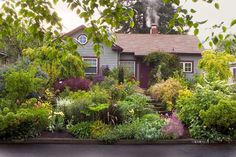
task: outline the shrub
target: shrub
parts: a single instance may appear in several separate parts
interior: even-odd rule
[[[222,82],[217,81],[217,82],[208,83],[203,86],[197,84],[195,91],[191,92],[187,91],[181,92],[178,98],[176,107],[179,118],[190,128],[190,133],[193,138],[204,139],[208,141],[216,141],[229,140],[232,135],[232,131],[235,126],[235,102],[231,99],[230,89],[227,85]]]
[[[171,114],[173,115],[171,116],[167,119],[167,123],[166,125],[161,128],[163,129],[161,129],[163,133],[167,138],[171,138],[176,139],[181,137],[182,135],[183,137],[184,131],[184,126],[180,120],[179,120],[175,114]]]
[[[167,79],[170,77],[172,77],[176,71],[180,71],[181,70],[180,61],[178,57],[174,55],[163,52],[154,52],[145,57],[145,63],[146,63],[152,67],[151,73],[150,84],[156,83],[156,81],[160,81],[162,79],[166,80]]]
[[[98,140],[106,144],[113,144],[117,142],[120,138],[119,139],[119,135],[114,133],[113,130],[108,130],[107,132],[103,134],[99,137],[98,136]]]
[[[131,95],[126,97],[124,101],[119,101],[118,103],[119,109],[123,117],[123,120],[126,121],[131,121],[129,120],[135,119],[144,115],[144,114],[152,112],[150,108],[148,108],[148,102],[149,98],[144,95],[137,93],[135,93]]]
[[[135,139],[139,140],[150,141],[154,141],[159,139],[163,139],[164,138],[164,134],[163,134],[161,129],[166,123],[164,119],[159,118],[158,119],[156,115],[155,118],[157,120],[153,120],[155,121],[149,119],[149,118],[144,117],[140,119],[138,130],[137,130],[135,135]],[[152,117],[151,119],[155,117],[151,116]]]
[[[118,80],[119,84],[125,83],[124,82],[124,68],[123,67],[119,67],[118,70]]]
[[[178,95],[179,91],[180,90],[184,88],[178,80],[171,78],[170,78],[164,82],[158,83],[150,87],[149,91],[151,95],[152,98],[158,99],[163,103],[167,105],[168,110],[173,110],[174,108],[175,101]]]
[[[16,99],[23,100],[29,94],[33,92],[38,92],[46,83],[45,78],[41,77],[42,76],[37,76],[37,69],[32,67],[31,67],[26,70],[20,69],[21,70],[12,69],[8,70],[4,75],[4,85],[7,97],[11,98],[9,99],[18,100]]]
[[[99,88],[99,86],[95,86],[92,90],[88,92],[82,91],[73,92],[69,92],[67,96],[62,99],[58,99],[57,102],[57,106],[58,106],[60,110],[64,112],[66,116],[66,119],[71,120],[75,122],[77,122],[81,120],[92,120],[101,118],[99,116],[100,112],[101,112],[109,107],[108,100],[109,102],[109,96],[106,90]]]
[[[231,138],[229,135],[225,135],[219,132],[218,132],[213,128],[208,128],[203,125],[198,122],[200,121],[195,121],[190,125],[189,130],[190,134],[192,138],[196,139],[205,140],[210,143],[211,142],[228,142],[232,139]]]
[[[86,90],[86,91],[90,89],[91,81],[86,79],[80,78],[70,78],[68,79],[62,80],[55,83],[54,83],[53,87],[55,90],[59,90],[61,92],[65,90],[67,86],[71,91],[85,90]]]
[[[236,129],[236,101],[228,100],[220,100],[218,104],[213,106],[210,106],[208,110],[204,111],[200,111],[200,117],[203,121],[204,124],[208,127],[214,127],[219,131],[229,131],[230,128]]]
[[[72,98],[76,96],[72,96],[64,99],[58,99],[57,101],[57,105],[60,110],[64,112],[66,119],[70,121],[72,120],[75,123],[81,120],[86,120],[86,117],[89,116],[90,112],[89,114],[88,106],[92,104],[92,102],[88,94],[82,94],[79,96],[78,97],[79,93],[75,93],[77,94],[77,97],[76,98]],[[83,93],[82,91],[81,93]]]
[[[56,111],[50,113],[52,114],[49,116],[49,125],[48,127],[49,131],[53,132],[56,131],[62,131],[64,128],[65,124],[64,113],[62,112],[54,112]]]
[[[125,90],[124,85],[120,84],[122,85],[113,85],[110,89],[110,93],[112,101],[117,102],[115,101],[123,100],[127,95],[126,90],[125,92],[124,88]]]
[[[97,104],[101,104],[108,103],[108,102],[110,98],[109,93],[108,94],[107,90],[100,88],[100,86],[93,86],[90,92],[89,92],[93,103]]]
[[[108,125],[103,123],[103,122],[100,121],[96,121],[92,123],[90,127],[91,127],[91,137],[95,139],[96,139],[102,136],[107,133],[110,129],[111,127]]]
[[[102,83],[100,82],[104,81],[104,76],[100,75],[97,75],[93,77],[93,84]]]
[[[112,77],[105,77],[104,80],[105,81],[103,81],[99,84],[100,86],[101,87],[107,90],[112,89],[110,88],[118,83],[118,81]]]
[[[34,108],[20,109],[16,112],[11,112],[8,108],[4,108],[3,112],[0,115],[0,139],[25,139],[37,136],[41,131],[47,127],[49,123],[48,118],[49,112],[47,109],[41,108]]]
[[[91,122],[79,122],[81,123],[77,123],[76,125],[69,125],[68,128],[69,133],[70,133],[75,137],[81,139],[86,139],[91,138],[91,126],[90,128]]]

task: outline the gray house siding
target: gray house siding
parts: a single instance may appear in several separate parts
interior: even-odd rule
[[[188,62],[188,61],[193,63],[193,72],[191,73],[185,73],[186,77],[189,79],[193,78],[193,76],[200,73],[201,71],[199,70],[197,66],[198,66],[198,63],[201,58],[201,55],[195,54],[177,54],[177,57],[178,55],[181,61],[185,61]]]
[[[110,69],[115,68],[118,66],[119,62],[119,53],[114,51],[110,48],[105,45],[102,45],[101,53],[99,57],[99,61],[98,66],[99,64],[99,69],[104,66],[108,66]],[[81,56],[82,57],[96,57],[96,56],[93,50],[93,44],[90,40],[88,43],[82,46],[79,46],[78,51],[78,52]],[[83,34],[83,32],[79,32],[75,34],[72,36],[75,40],[80,34]],[[75,41],[77,42],[76,39]]]

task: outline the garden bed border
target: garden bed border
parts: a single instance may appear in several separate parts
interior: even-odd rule
[[[76,144],[95,145],[107,145],[103,142],[99,141],[95,139],[83,139],[65,138],[33,138],[35,139],[24,140],[20,140],[4,141],[0,141],[0,144]],[[115,142],[111,145],[166,145],[185,144],[198,144],[196,145],[203,144],[236,144],[236,140],[231,141],[230,143],[225,142],[219,143],[221,142],[215,142],[209,143],[205,141],[201,140],[197,140],[189,138],[188,139],[184,139],[168,140],[149,141],[145,141],[129,140],[120,140],[116,142]]]

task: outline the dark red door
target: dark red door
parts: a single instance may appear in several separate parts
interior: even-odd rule
[[[139,67],[138,66],[139,70],[139,75],[140,87],[142,88],[146,88],[144,89],[148,88],[150,78],[150,74],[151,68],[144,63],[143,61],[143,57],[141,57],[137,59],[137,64]]]

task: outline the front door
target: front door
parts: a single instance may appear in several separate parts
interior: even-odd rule
[[[149,84],[150,76],[150,74],[151,68],[144,63],[143,58],[144,57],[138,57],[137,60],[137,65],[139,69],[138,68],[138,72],[139,78],[138,76],[140,83],[140,87],[143,88],[147,89]]]

